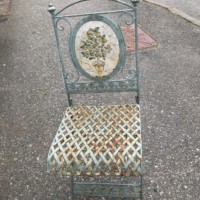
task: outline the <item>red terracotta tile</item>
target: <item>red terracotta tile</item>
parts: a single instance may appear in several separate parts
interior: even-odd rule
[[[134,25],[130,25],[128,26],[121,26],[121,29],[123,33],[125,39],[126,45],[126,51],[129,52],[134,51],[135,49],[135,44],[134,29]],[[158,45],[158,43],[150,36],[140,28],[138,28],[138,30],[139,44],[138,42],[139,49],[144,49],[154,47]]]

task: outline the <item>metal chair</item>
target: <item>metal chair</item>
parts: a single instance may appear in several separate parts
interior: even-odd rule
[[[53,174],[57,173],[64,174],[71,177],[72,199],[79,196],[97,196],[142,199],[142,172],[141,168],[142,152],[139,94],[138,40],[137,15],[137,8],[138,0],[132,0],[132,4],[119,0],[104,0],[116,5],[112,10],[106,11],[96,11],[89,13],[69,14],[67,11],[76,5],[86,2],[91,3],[91,0],[80,0],[66,6],[61,10],[56,12],[54,5],[50,4],[48,10],[51,13],[62,70],[67,93],[69,106],[66,111],[50,148],[48,156],[48,173]],[[70,95],[90,93],[102,93],[106,92],[131,92],[136,94],[136,102],[131,104],[117,105],[74,106]],[[65,60],[67,56],[71,57],[73,69],[66,68],[65,64]],[[67,30],[68,38],[63,40],[60,37],[64,30]],[[84,177],[88,177],[90,181],[77,181],[79,176]],[[127,40],[127,33],[135,37],[133,41]],[[125,181],[127,177],[131,178],[131,183]],[[61,47],[67,47],[67,51],[63,51]],[[68,14],[62,14],[65,10]],[[100,181],[97,181],[99,176]]]

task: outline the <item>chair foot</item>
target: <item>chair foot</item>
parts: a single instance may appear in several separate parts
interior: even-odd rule
[[[140,193],[141,197],[140,199],[143,200],[143,176],[141,176],[141,193],[140,191],[141,195]]]
[[[71,176],[70,177],[71,181],[70,179],[71,183],[71,194],[72,200],[74,200],[74,178],[75,177]]]

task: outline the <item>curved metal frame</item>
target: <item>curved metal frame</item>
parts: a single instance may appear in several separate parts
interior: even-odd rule
[[[72,3],[68,5],[53,15],[57,16],[65,10],[66,10],[71,7],[77,4],[88,1],[92,1],[90,0],[79,0],[79,1]],[[126,2],[119,0],[107,0],[109,1],[113,1],[120,4],[128,6],[130,8],[134,8],[134,6],[130,4],[129,4]]]
[[[59,56],[60,58],[63,76],[65,81],[65,85],[68,98],[69,106],[73,105],[70,96],[71,93],[75,94],[84,93],[87,91],[82,88],[82,86],[89,87],[93,86],[94,89],[91,90],[91,92],[113,92],[132,91],[136,91],[137,93],[136,99],[136,103],[139,104],[139,95],[140,91],[139,86],[139,77],[138,54],[138,44],[137,15],[137,11],[136,7],[139,0],[132,0],[132,5],[128,3],[121,0],[107,0],[121,4],[128,7],[122,10],[114,10],[102,12],[85,13],[81,14],[80,13],[76,14],[67,15],[59,16],[63,11],[68,9],[75,5],[84,2],[91,0],[77,0],[77,1],[68,5],[59,11],[57,13],[54,6],[51,3],[48,10],[51,14],[55,33]],[[77,69],[77,78],[72,81],[68,77],[70,73],[65,73],[64,63],[61,52],[60,48],[59,37],[59,31],[63,31],[62,27],[58,28],[58,23],[62,18],[71,26],[70,22],[67,20],[71,17],[90,16],[97,16],[101,14],[110,14],[113,13],[121,13],[120,17],[126,13],[131,14],[133,21],[125,21],[125,25],[135,24],[135,50],[134,54],[135,58],[135,64],[136,68],[135,72],[135,76],[128,77],[124,75],[124,65],[121,69],[122,75],[124,79],[116,81],[117,80],[109,80],[104,83],[102,78],[101,81],[94,80],[93,82],[89,81],[81,82],[79,80],[79,72]],[[76,196],[75,193],[76,188],[75,187],[77,183],[73,181],[75,180],[71,176],[72,190],[72,200]],[[81,23],[74,28],[75,32],[80,28],[81,24],[84,24],[84,19]],[[142,175],[141,178],[141,186],[140,197],[142,200]],[[70,38],[70,44],[73,45],[72,38]],[[74,53],[73,49],[72,52],[70,50],[70,55]],[[105,185],[100,184],[101,189]],[[118,29],[120,28],[116,28],[117,32],[119,32]],[[131,12],[134,12],[134,17],[133,15]],[[134,70],[132,67],[129,69]],[[119,36],[121,39],[121,34]],[[113,76],[116,74],[112,74]],[[75,91],[74,86],[76,89]],[[121,187],[121,185],[118,186]]]
[[[123,36],[121,30],[109,19],[105,17],[98,15],[91,15],[88,17],[83,19],[76,24],[73,31],[71,31],[70,38],[69,42],[71,50],[70,52],[73,63],[75,67],[76,68],[85,76],[90,79],[97,81],[105,81],[116,75],[124,64],[124,60],[125,44]],[[109,26],[114,32],[119,42],[119,46],[120,50],[119,59],[117,64],[111,73],[107,75],[100,78],[91,76],[83,69],[78,61],[76,54],[75,47],[75,42],[77,34],[82,25],[91,21],[99,21],[103,22]]]
[[[72,105],[72,101],[70,97],[71,93],[75,94],[91,92],[93,93],[104,92],[119,92],[136,91],[137,93],[136,99],[136,103],[139,104],[139,95],[140,91],[139,84],[139,77],[138,54],[138,44],[137,21],[137,4],[140,0],[132,0],[132,5],[128,3],[121,0],[106,0],[121,4],[129,8],[125,8],[121,10],[113,10],[102,12],[82,13],[67,15],[60,15],[63,11],[68,9],[77,4],[88,1],[88,2],[91,0],[79,0],[75,2],[68,5],[64,8],[57,12],[54,6],[50,3],[48,10],[52,15],[52,20],[53,22],[57,45],[62,69],[68,100],[70,106]],[[133,53],[134,57],[134,63],[135,61],[134,67],[129,65],[129,69],[125,69],[125,66],[122,66],[120,72],[122,76],[122,79],[115,80],[101,79],[96,79],[85,81],[80,81],[80,74],[78,69],[76,68],[76,75],[69,72],[66,73],[64,64],[63,55],[60,48],[59,35],[59,31],[63,31],[62,27],[58,28],[58,21],[61,21],[63,19],[68,22],[71,27],[71,25],[68,19],[83,16],[98,16],[101,14],[110,14],[114,13],[119,13],[120,15],[118,20],[124,16],[124,14],[128,14],[132,19],[130,21],[126,19],[124,24],[127,25],[134,24],[135,28],[135,52]],[[87,88],[90,86],[96,86],[92,90]],[[129,76],[125,75],[126,70],[130,73],[127,75]],[[70,46],[68,46],[69,52],[71,56]],[[98,87],[102,87],[102,90],[97,89]],[[134,75],[131,75],[131,72],[134,72]],[[68,44],[72,41],[69,40]]]

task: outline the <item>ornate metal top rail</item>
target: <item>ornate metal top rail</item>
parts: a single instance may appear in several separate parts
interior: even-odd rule
[[[118,10],[109,11],[103,12],[104,11],[100,12],[93,12],[92,14],[101,15],[102,14],[112,14],[117,13],[128,12],[136,10],[133,8],[132,9],[128,9]],[[82,14],[77,14],[65,15],[59,16],[61,15],[54,15],[55,20],[57,18],[67,17],[69,18],[72,17],[76,17],[85,16],[92,15],[90,14],[92,13],[84,13]]]
[[[75,2],[68,5],[59,11],[55,13],[54,12],[54,16],[58,16],[60,14],[65,10],[66,10],[71,7],[77,4],[88,1],[92,1],[90,0],[82,0]],[[134,9],[134,6],[126,2],[119,0],[109,0],[107,1],[111,1],[127,6],[129,8],[131,8],[131,10]],[[71,15],[74,16],[78,16],[79,14],[75,15]],[[134,0],[131,2],[137,2],[139,1],[134,1]],[[88,14],[83,14],[86,15]]]

